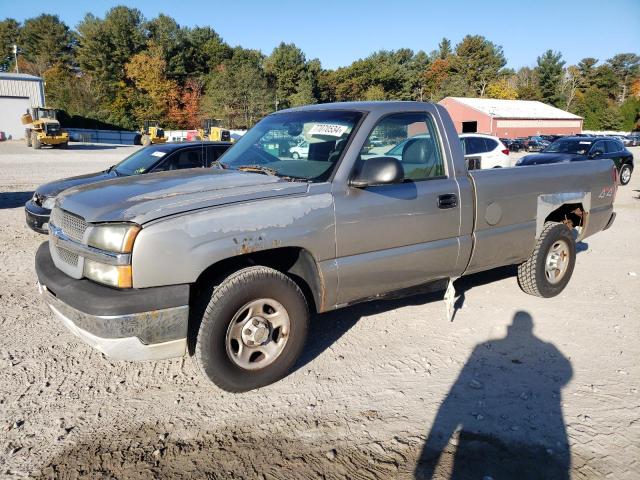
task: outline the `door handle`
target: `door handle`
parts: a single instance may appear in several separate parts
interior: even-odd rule
[[[448,209],[457,207],[457,195],[452,193],[450,194],[444,194],[438,196],[438,208],[443,209]]]

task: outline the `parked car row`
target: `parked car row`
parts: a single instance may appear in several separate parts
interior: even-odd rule
[[[623,144],[619,139],[612,137],[600,137],[572,136],[558,139],[539,153],[522,157],[516,162],[516,166],[525,166],[599,159],[606,160],[612,160],[617,170],[620,184],[625,185],[629,184],[634,167],[633,155]]]

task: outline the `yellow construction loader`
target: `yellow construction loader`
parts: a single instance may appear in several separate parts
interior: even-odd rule
[[[162,143],[167,143],[167,138],[164,133],[164,130],[160,126],[159,121],[155,120],[145,120],[144,125],[140,132],[140,143],[145,146],[153,144]]]
[[[211,141],[219,141],[230,142],[231,140],[230,131],[226,129],[220,127],[220,120],[207,119],[202,122],[202,128],[198,129],[198,136],[200,140]]]
[[[68,133],[62,130],[59,122],[56,117],[56,110],[54,109],[36,107],[21,116],[22,125],[25,125],[25,135],[27,146],[32,147],[35,149],[40,149],[42,145],[50,145],[54,147],[67,148],[69,140]]]

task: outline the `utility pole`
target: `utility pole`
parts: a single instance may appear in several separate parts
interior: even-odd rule
[[[19,73],[18,60],[17,56],[18,50],[18,48],[16,44],[13,45],[13,50],[15,62],[15,67],[16,73]]]

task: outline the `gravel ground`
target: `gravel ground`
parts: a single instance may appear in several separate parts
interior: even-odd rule
[[[314,318],[306,354],[292,374],[270,387],[239,395],[221,392],[202,379],[189,358],[153,363],[112,362],[81,343],[58,323],[38,297],[33,262],[36,247],[45,239],[25,227],[23,205],[38,184],[66,176],[100,170],[113,164],[136,148],[71,144],[71,150],[32,150],[17,142],[0,143],[0,273],[5,280],[0,291],[0,477],[69,478],[395,478],[638,478],[640,474],[640,222],[640,172],[616,196],[617,219],[612,228],[581,243],[574,276],[564,294],[552,299],[539,299],[520,292],[511,267],[463,278],[455,284],[460,297],[454,322],[447,321],[441,295],[365,304]]]

